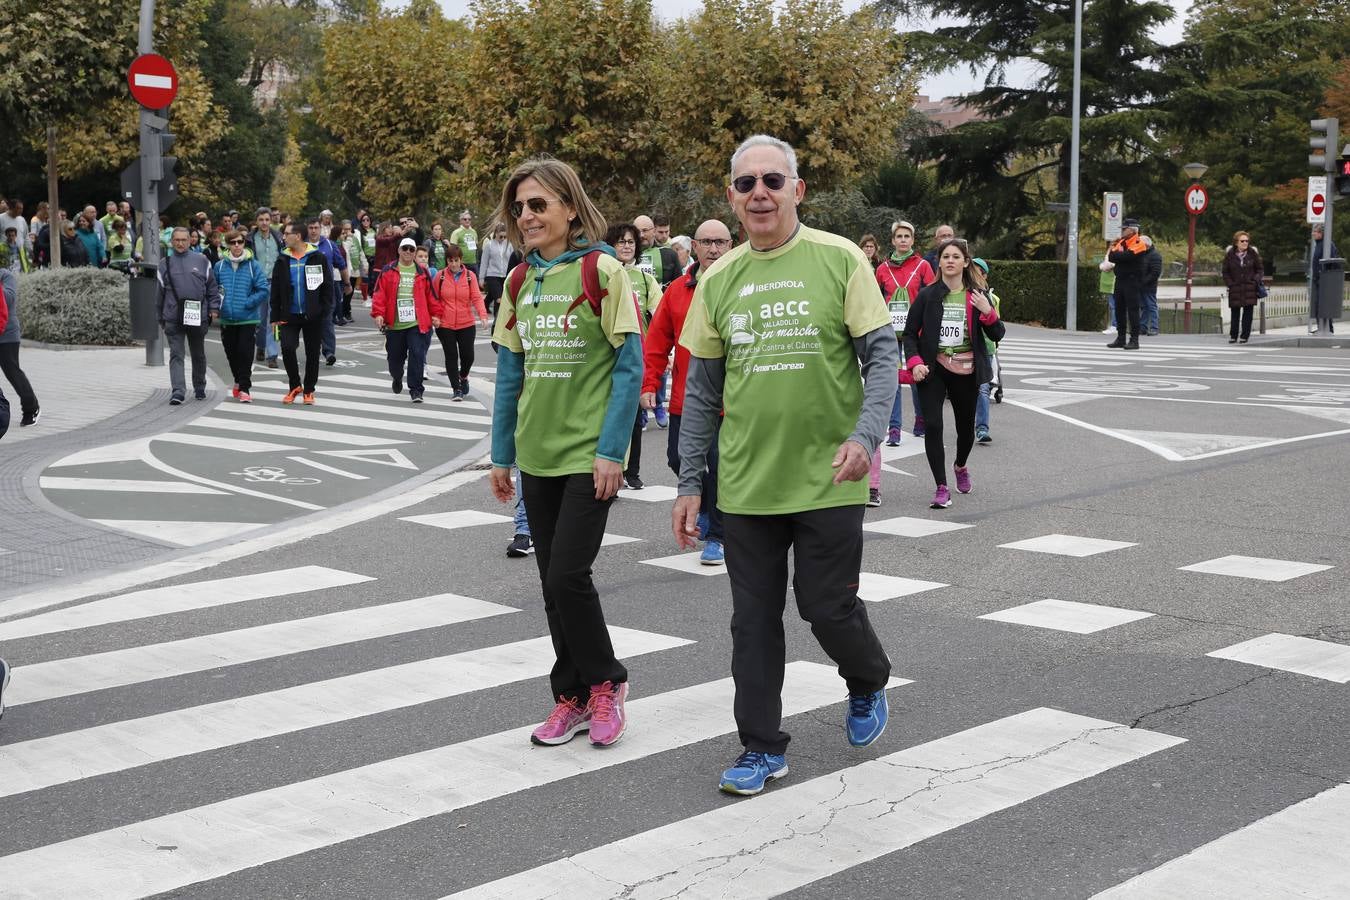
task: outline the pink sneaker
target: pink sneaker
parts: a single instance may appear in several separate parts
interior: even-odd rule
[[[593,746],[609,746],[616,742],[623,734],[626,724],[625,701],[628,691],[627,682],[615,685],[610,682],[606,682],[600,685],[592,686],[590,698],[586,709],[590,719],[590,740]]]
[[[959,493],[966,494],[971,493],[973,486],[968,467],[954,466],[954,471],[957,490]]]
[[[572,699],[560,696],[553,710],[544,722],[532,732],[531,741],[536,744],[549,746],[562,744],[571,740],[578,732],[588,730],[591,716],[590,710]]]
[[[239,398],[241,391],[238,384],[236,382],[232,387],[232,395],[235,399]]]
[[[251,403],[251,397],[249,393],[241,390],[235,395],[238,402],[246,404]]]
[[[934,498],[929,507],[933,509],[940,509],[949,508],[952,504],[950,492],[946,485],[938,485],[936,489]]]

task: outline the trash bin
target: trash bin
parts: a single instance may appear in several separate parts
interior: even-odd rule
[[[159,329],[157,304],[158,300],[158,279],[153,276],[136,276],[129,280],[131,335],[133,339],[150,341],[157,337]]]
[[[1333,257],[1320,260],[1318,309],[1317,317],[1321,319],[1337,320],[1343,315],[1346,259]]]

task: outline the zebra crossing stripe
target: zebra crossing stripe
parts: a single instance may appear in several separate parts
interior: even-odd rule
[[[386,437],[310,428],[273,424],[261,421],[245,421],[223,418],[213,414],[198,417],[188,424],[186,428],[239,432],[257,436],[269,436],[308,440],[315,440],[357,447],[371,447],[410,443],[409,441]]]
[[[325,397],[332,396],[349,397],[358,401],[385,401],[408,404],[407,395],[392,395],[388,381],[382,388],[368,387],[348,387],[331,385],[325,378],[320,388]],[[425,407],[459,411],[468,414],[478,412],[485,415],[486,411],[480,403],[468,400],[455,402],[449,396],[439,395],[439,391],[448,389],[447,385],[437,380],[427,379],[427,393],[424,397]],[[255,392],[262,389],[284,394],[288,388],[286,381],[254,381]],[[483,382],[475,379],[475,387]],[[388,409],[387,403],[380,408]]]
[[[93,627],[161,615],[203,609],[259,599],[280,597],[351,585],[376,580],[371,577],[321,566],[302,566],[293,568],[143,590],[43,613],[27,618],[0,622],[0,641]]]
[[[1226,900],[1263,900],[1280,897],[1338,900],[1350,896],[1350,785],[1342,784],[1314,796],[1225,835],[1186,854],[1094,896],[1093,900],[1124,900],[1131,897],[1152,900],[1195,900],[1199,898],[1222,898]]]
[[[455,894],[461,900],[549,898],[589,896],[736,897],[740,900],[774,897],[1180,743],[1185,739],[1046,708],[1038,708],[979,726],[790,787],[775,787],[752,801],[728,801],[717,809]]]
[[[473,424],[485,428],[490,428],[491,421],[489,416],[452,412],[447,404],[443,404],[444,408],[433,411],[424,406],[420,409],[412,404],[405,395],[398,398],[399,403],[371,403],[348,400],[329,399],[327,395],[342,389],[324,390],[323,407],[342,410],[373,412],[393,417],[402,416],[425,421],[453,421]],[[280,387],[274,388],[258,386],[253,392],[255,396],[274,395],[278,397],[284,395],[285,389]]]
[[[257,661],[264,659],[465,622],[520,611],[515,608],[452,594],[442,594],[399,602],[359,608],[157,644],[141,646],[17,667],[7,701],[14,706]]]
[[[619,743],[600,750],[582,740],[558,747],[538,748],[528,741],[533,724],[527,726],[238,797],[0,857],[0,882],[7,898],[50,897],[55,884],[66,897],[135,898],[173,890],[505,796],[729,734],[734,727],[731,711],[734,687],[727,678],[628,702],[630,729]],[[782,712],[787,717],[830,705],[842,709],[843,684],[833,667],[799,661],[786,666]]]
[[[301,449],[297,446],[239,439],[222,438],[224,437],[174,432],[155,435],[151,440],[155,442],[178,444],[192,446],[208,447],[214,449],[245,453],[282,452]]]
[[[283,689],[50,736],[0,747],[0,798],[216,749],[421,704],[547,675],[554,656],[550,637],[543,637],[373,670]],[[617,655],[625,659],[694,643],[685,639],[612,626],[608,629]]]
[[[307,409],[285,409],[254,405],[241,405],[216,409],[216,414],[228,413],[246,417],[285,418],[293,422],[329,424],[360,429],[396,432],[402,434],[415,434],[452,439],[474,439],[484,437],[488,432],[443,427],[411,421],[376,420],[366,417],[325,413]],[[413,411],[414,407],[410,404],[409,415],[415,418],[422,418]],[[484,426],[489,426],[489,422],[481,420]],[[439,413],[430,414],[439,418]]]

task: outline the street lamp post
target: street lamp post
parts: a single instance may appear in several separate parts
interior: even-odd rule
[[[1195,235],[1198,212],[1188,209],[1189,224],[1185,287],[1184,314],[1184,330],[1188,335],[1191,331],[1192,289],[1193,279]],[[1192,185],[1196,185],[1206,172],[1208,167],[1204,164],[1192,162],[1183,166],[1183,170],[1191,180]]]

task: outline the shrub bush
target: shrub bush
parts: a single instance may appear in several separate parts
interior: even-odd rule
[[[1001,300],[1000,315],[1004,320],[1061,329],[1065,327],[1067,280],[1066,264],[1051,261],[990,260],[989,282]],[[1104,327],[1108,316],[1108,308],[1105,298],[1098,293],[1099,273],[1095,266],[1079,264],[1078,270],[1077,329],[1084,331],[1096,331]]]
[[[120,273],[91,267],[38,270],[19,277],[19,309],[23,338],[57,345],[131,345],[128,279]]]

